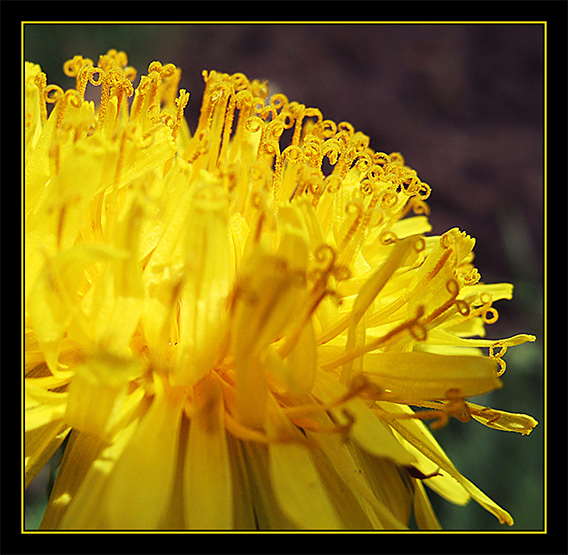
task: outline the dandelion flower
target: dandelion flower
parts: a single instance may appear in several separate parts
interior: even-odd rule
[[[431,237],[426,200],[431,190],[397,153],[374,152],[368,137],[346,122],[334,123],[318,110],[269,92],[267,82],[204,70],[205,91],[198,125],[192,134],[183,116],[190,95],[178,87],[181,71],[172,64],[151,63],[138,85],[125,53],[112,50],[95,62],[78,55],[64,64],[65,74],[75,78],[75,89],[50,85],[38,64],[25,63],[25,486],[66,440],[64,455],[42,524],[43,529],[407,529],[412,520],[423,529],[440,528],[425,488],[461,506],[472,498],[505,524],[513,518],[458,471],[430,431],[453,417],[463,421],[473,419],[491,428],[528,434],[537,423],[530,417],[476,405],[465,399],[500,388],[507,348],[535,339],[527,334],[496,340],[485,338],[485,326],[498,318],[493,302],[513,296],[511,284],[484,284],[472,263],[474,239],[457,229]],[[100,88],[100,102],[85,101],[86,88]]]

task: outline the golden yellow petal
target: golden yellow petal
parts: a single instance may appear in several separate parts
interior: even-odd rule
[[[25,112],[25,139],[24,143],[25,147],[25,157],[24,159],[27,166],[30,155],[40,136],[43,125],[41,114],[40,97],[40,92],[39,88],[34,82],[35,78],[41,71],[40,65],[25,62],[25,104],[24,108]]]
[[[86,478],[92,464],[99,453],[104,447],[104,443],[101,439],[94,435],[73,430],[69,437],[46,510],[40,526],[41,529],[57,529],[66,510],[81,484]],[[96,489],[88,489],[90,496],[96,497]]]
[[[158,379],[156,383],[156,391],[152,405],[136,430],[135,435],[121,454],[108,479],[107,490],[100,510],[107,516],[109,528],[139,529],[155,529],[159,527],[163,517],[167,512],[174,484],[173,479],[175,474],[178,457],[179,432],[182,412],[183,392],[170,389]]]
[[[442,528],[438,520],[422,483],[420,480],[415,480],[414,513],[416,523],[419,529],[424,530],[441,530]]]
[[[267,422],[267,430],[268,436],[277,440],[268,443],[268,465],[271,485],[278,504],[285,515],[300,529],[341,529],[341,523],[320,477],[309,450],[301,434],[284,415],[276,403],[272,401]]]
[[[107,438],[116,424],[121,415],[122,408],[126,400],[129,382],[137,376],[141,371],[138,360],[118,357],[102,350],[89,358],[85,362],[77,367],[75,375],[69,387],[69,396],[65,418],[69,425],[79,430],[97,435],[102,438]]]
[[[233,506],[231,468],[223,418],[223,400],[221,386],[211,377],[206,377],[193,387],[194,407],[191,417],[189,436],[186,452],[183,478],[184,482],[184,515],[186,527],[190,529],[233,529]]]
[[[352,418],[352,424],[348,434],[366,451],[376,456],[389,458],[402,465],[412,464],[415,460],[414,456],[408,452],[394,436],[386,424],[374,414],[360,398],[353,398],[341,404],[339,408],[330,410],[339,423],[348,423]],[[324,372],[319,372],[312,394],[316,398],[325,404],[338,400],[347,393],[347,389]]]
[[[402,435],[395,431],[396,436],[409,452],[413,454],[416,460],[412,465],[425,475],[439,473],[427,480],[426,484],[437,493],[449,501],[459,505],[465,505],[470,499],[470,495],[458,481],[429,458],[418,448],[412,443],[406,440]],[[409,421],[402,419],[399,424],[410,428],[414,434],[418,436],[423,443],[440,458],[446,459],[449,464],[452,464],[442,448],[428,428],[423,422],[416,420]],[[395,415],[412,415],[414,411],[409,406],[386,402],[377,402],[377,406],[388,413]]]
[[[355,347],[355,334],[357,325],[364,314],[391,277],[401,264],[410,251],[413,244],[411,239],[398,242],[394,245],[389,257],[371,276],[360,288],[352,309],[348,332],[348,338],[345,350],[348,351]],[[341,373],[341,381],[344,385],[349,383],[352,378],[352,360],[343,366]]]
[[[135,412],[128,422],[124,422],[122,426],[109,444],[90,434],[78,433],[70,447],[70,453],[66,450],[50,501],[50,506],[47,511],[42,527],[49,528],[53,525],[61,529],[105,529],[120,528],[122,525],[110,521],[105,506],[105,496],[108,491],[109,478],[120,456],[128,445],[139,424],[139,420],[147,408],[146,404],[138,404]]]
[[[223,356],[220,349],[227,325],[227,299],[231,287],[228,218],[228,202],[218,183],[210,180],[204,175],[192,185],[198,189],[188,214],[186,238],[183,247],[186,251],[186,272],[180,296],[179,315],[179,340],[174,381],[181,383],[195,383],[209,371],[217,359]]]
[[[513,520],[510,514],[499,506],[471,482],[465,478],[445,456],[440,455],[419,427],[417,422],[410,420],[392,420],[389,424],[405,439],[419,450],[429,459],[460,483],[473,499],[488,511],[495,515],[501,523],[513,524]],[[435,477],[430,480],[437,479]]]
[[[428,332],[426,343],[436,345],[448,345],[460,347],[491,347],[498,341],[493,339],[481,339],[460,337],[445,330],[440,329],[436,329]],[[507,338],[498,340],[507,347],[520,345],[526,342],[534,342],[537,337],[527,334],[520,334]]]
[[[109,246],[103,245],[81,245],[65,250],[55,257],[47,259],[47,264],[42,268],[36,281],[31,289],[26,305],[34,332],[49,368],[54,375],[58,369],[58,360],[60,344],[73,312],[80,301],[80,292],[82,284],[85,279],[84,268],[89,263],[122,256],[122,254]],[[30,275],[30,280],[35,279]]]
[[[369,483],[375,496],[388,510],[399,527],[408,528],[414,496],[414,487],[411,479],[407,471],[391,459],[375,456],[358,448],[356,454],[362,472]]]
[[[157,130],[153,133],[150,145],[145,148],[136,147],[134,159],[122,171],[120,177],[119,186],[125,186],[147,173],[159,168],[169,160],[175,153],[177,148],[172,139],[170,130],[164,126]],[[115,176],[111,174],[104,186],[107,187],[113,183]]]
[[[497,363],[489,357],[442,355],[419,352],[402,353],[394,352],[367,353],[364,358],[364,373],[373,383],[382,389],[382,399],[409,403],[437,399],[445,399],[452,394],[464,397],[479,395],[500,387],[502,382],[496,377]]]
[[[27,487],[59,447],[71,429],[62,419],[49,422],[40,428],[36,428],[25,432],[24,442],[25,472],[25,489]]]
[[[25,381],[25,432],[37,429],[56,421],[61,421],[65,413],[67,404],[68,394],[51,392],[41,387],[30,385],[30,378]]]
[[[227,445],[229,452],[229,460],[231,465],[230,474],[232,479],[233,505],[233,517],[234,529],[239,530],[250,530],[258,528],[255,521],[255,511],[252,499],[253,495],[246,461],[242,442],[234,438],[230,434],[226,434]]]
[[[524,414],[512,413],[496,409],[485,407],[468,402],[467,404],[471,412],[474,419],[490,428],[502,431],[510,431],[520,433],[527,436],[539,424],[534,418],[529,415]]]
[[[272,390],[282,394],[304,394],[310,392],[316,377],[317,365],[317,353],[313,328],[311,321],[306,324],[301,330],[293,348],[283,361],[275,348],[268,347],[263,361]]]
[[[118,252],[123,252],[124,256],[114,258],[108,261],[105,268],[94,286],[87,294],[83,305],[89,323],[85,325],[94,343],[118,356],[127,356],[130,351],[129,346],[141,315],[143,292],[142,275],[138,259],[138,246],[139,224],[143,211],[138,199],[134,198],[128,202],[115,225],[113,236],[113,245]]]
[[[331,434],[313,433],[306,431],[306,435],[319,446],[324,457],[332,466],[349,493],[336,497],[333,493],[338,487],[342,488],[335,475],[323,474],[322,479],[330,492],[337,511],[345,527],[365,529],[367,521],[373,529],[381,529],[390,530],[407,528],[406,524],[399,521],[373,490],[370,483],[371,477],[365,474],[360,460],[353,445],[347,444],[339,434]],[[318,460],[318,465],[324,464]]]
[[[249,494],[254,508],[254,528],[262,530],[293,530],[301,528],[286,515],[275,498],[268,466],[268,450],[267,446],[252,442],[239,442],[243,450],[243,457],[249,489],[247,493]]]
[[[324,487],[312,459],[308,448],[304,445],[293,443],[275,443],[269,445],[269,464],[271,483],[277,500],[283,512],[301,529],[341,529],[341,523]]]
[[[366,485],[362,472],[361,467],[356,464],[350,452],[349,446],[336,434],[322,434],[310,432],[306,432],[306,436],[315,443],[310,449],[313,461],[317,468],[322,482],[335,509],[342,523],[342,529],[367,530],[381,528],[381,523],[367,500],[373,498],[373,493]],[[361,487],[366,487],[367,498],[363,497],[360,491]],[[327,447],[321,448],[322,443],[328,443]],[[334,455],[328,456],[329,451],[333,451]],[[336,467],[339,459],[343,460]]]

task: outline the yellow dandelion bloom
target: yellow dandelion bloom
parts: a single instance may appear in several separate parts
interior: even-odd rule
[[[536,339],[526,334],[498,340],[486,339],[484,327],[499,316],[492,303],[512,296],[511,284],[484,284],[472,263],[474,240],[458,228],[431,237],[426,200],[431,190],[397,153],[374,152],[368,137],[346,122],[334,123],[318,110],[269,92],[267,82],[204,70],[205,92],[198,125],[192,134],[183,116],[190,94],[178,88],[181,72],[175,65],[152,62],[138,84],[124,52],[110,51],[97,62],[77,55],[63,66],[76,85],[68,91],[50,84],[38,64],[25,64],[25,486],[66,439],[65,452],[42,524],[47,529],[407,529],[412,520],[422,529],[440,528],[424,486],[461,506],[472,498],[504,523],[512,524],[512,517],[459,472],[429,431],[451,418],[477,421],[491,428],[528,434],[537,423],[530,417],[476,405],[465,399],[500,388],[507,348]],[[100,87],[98,106],[84,98],[87,87]]]

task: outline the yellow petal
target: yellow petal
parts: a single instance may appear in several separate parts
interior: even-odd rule
[[[349,431],[351,437],[366,451],[376,456],[389,458],[402,465],[412,464],[415,460],[414,456],[408,452],[394,436],[386,424],[374,414],[360,398],[351,398],[338,408],[331,411],[339,423],[348,423],[345,412],[354,420]],[[339,399],[346,394],[348,390],[325,372],[319,372],[312,394],[323,403],[327,404]]]
[[[204,174],[193,186],[198,189],[189,212],[187,234],[183,247],[186,251],[186,275],[180,297],[178,354],[174,382],[196,383],[210,370],[216,359],[222,357],[220,337],[225,335],[227,311],[227,298],[231,287],[230,278],[230,251],[228,221],[227,198],[217,182],[209,181]]]
[[[108,528],[141,529],[159,529],[163,517],[167,512],[171,497],[178,456],[178,447],[183,397],[182,392],[170,389],[158,379],[156,383],[156,393],[151,407],[138,427],[134,436],[122,453],[108,479],[108,488],[101,511],[108,516]]]
[[[488,511],[495,515],[501,523],[513,524],[513,520],[510,514],[499,506],[471,482],[464,477],[446,457],[439,454],[425,435],[423,430],[419,426],[420,423],[410,420],[393,420],[389,424],[405,439],[419,450],[429,459],[460,483],[473,499]]]
[[[213,378],[207,376],[193,387],[195,413],[192,413],[186,455],[184,471],[184,515],[187,528],[194,529],[233,529],[232,486],[229,456],[223,418],[223,400],[221,388]]]
[[[237,290],[231,332],[237,375],[237,386],[239,413],[242,422],[254,427],[263,426],[266,397],[266,379],[261,361],[268,346],[283,335],[288,327],[293,327],[297,318],[305,317],[302,309],[307,301],[307,294],[302,276],[288,271],[282,260],[268,253],[266,247],[258,243],[255,247],[237,283]]]
[[[299,528],[316,530],[323,529],[341,529],[341,523],[324,487],[314,465],[308,448],[304,445],[292,443],[276,443],[269,445],[269,462],[271,481],[277,501],[283,511]]]
[[[131,339],[136,329],[141,315],[143,291],[142,274],[138,257],[139,230],[143,209],[138,199],[134,198],[125,207],[115,227],[112,243],[118,252],[123,252],[124,256],[109,260],[102,274],[91,291],[89,319],[93,342],[120,356],[128,353]]]
[[[438,474],[427,480],[426,484],[437,493],[449,501],[459,505],[465,505],[470,499],[470,495],[458,481],[429,458],[418,448],[395,431],[397,437],[409,452],[413,454],[416,460],[412,465],[425,475],[429,475],[437,472]],[[408,424],[414,434],[418,436],[423,444],[427,445],[429,449],[439,457],[445,459],[449,465],[450,461],[428,428],[420,421],[415,420],[409,421],[401,420],[397,423],[403,426]],[[378,406],[388,414],[410,416],[414,412],[409,406],[386,402],[376,402]],[[393,421],[387,420],[391,425]]]
[[[243,451],[244,468],[246,472],[246,478],[249,489],[245,494],[249,493],[254,510],[254,524],[253,528],[263,530],[293,530],[301,528],[285,514],[276,499],[271,482],[268,465],[269,454],[267,446],[253,442],[238,442]]]
[[[131,162],[125,166],[120,176],[119,186],[123,186],[127,185],[148,172],[150,172],[163,166],[176,152],[176,146],[172,139],[171,131],[165,126],[157,130],[152,135],[152,140],[150,145],[145,148],[135,147],[135,154]],[[116,175],[110,173],[104,187],[112,185]]]
[[[244,456],[242,443],[229,434],[226,434],[226,440],[229,454],[230,474],[232,481],[232,493],[233,497],[232,502],[233,526],[234,530],[239,530],[256,529],[255,516],[255,511],[252,501],[252,495],[250,482],[247,471],[247,465]]]
[[[306,435],[320,447],[324,460],[332,464],[341,480],[337,480],[335,474],[324,473],[322,477],[342,521],[347,528],[365,529],[367,520],[373,529],[383,529],[387,530],[400,529],[406,529],[408,525],[399,521],[392,512],[376,494],[373,490],[370,482],[372,478],[364,473],[362,464],[353,445],[348,444],[337,434],[331,434],[313,433],[306,431]],[[347,490],[339,495],[334,495],[335,490],[342,489],[342,484],[338,481],[342,481]],[[318,461],[319,465],[323,464]]]
[[[428,332],[426,343],[428,344],[445,346],[445,345],[461,347],[489,347],[494,346],[497,340],[493,339],[486,339],[466,338],[460,337],[443,329],[433,329]],[[508,347],[520,345],[526,342],[534,342],[537,337],[526,334],[519,334],[512,337],[498,340],[501,343]]]
[[[374,494],[390,512],[393,518],[400,526],[407,528],[409,523],[414,495],[414,489],[412,481],[406,470],[390,459],[375,456],[357,448],[356,455],[362,472],[370,484]]]
[[[502,431],[511,431],[520,433],[523,435],[529,435],[538,423],[532,416],[524,414],[511,413],[496,409],[485,407],[468,402],[467,404],[471,411],[473,418],[479,422],[490,428]]]
[[[69,388],[69,399],[67,405],[66,420],[70,425],[79,430],[92,433],[102,438],[106,438],[120,417],[122,407],[126,399],[129,382],[139,374],[141,369],[137,360],[118,357],[104,351],[100,351],[88,359],[78,367]]]
[[[119,429],[108,445],[92,434],[77,433],[66,450],[50,501],[54,506],[48,508],[42,528],[57,527],[61,529],[103,529],[121,527],[109,520],[105,507],[105,495],[108,491],[109,478],[118,460],[132,438],[139,424],[140,417],[147,411],[147,403],[142,402],[139,395],[134,400],[135,409],[128,420]]]
[[[349,351],[355,347],[355,333],[359,322],[369,307],[394,273],[399,267],[404,259],[410,251],[413,243],[409,240],[404,240],[396,243],[393,248],[386,262],[380,266],[360,288],[352,309],[348,332],[348,338],[345,350]],[[344,385],[349,383],[352,378],[352,369],[353,361],[349,361],[343,367],[341,373],[341,381]]]
[[[25,160],[26,166],[31,153],[40,136],[43,125],[41,115],[40,96],[40,92],[39,88],[34,81],[41,71],[40,65],[25,62],[25,143]]]
[[[33,380],[27,379],[25,382],[25,430],[26,432],[40,428],[52,422],[59,421],[63,418],[66,409],[68,394],[51,392],[41,387],[29,385]]]
[[[25,432],[24,446],[25,468],[25,487],[26,489],[37,474],[49,460],[64,440],[71,428],[62,420],[56,420],[44,425],[40,428],[36,428]]]
[[[46,511],[42,520],[41,529],[56,529],[60,522],[71,500],[75,495],[79,487],[86,477],[93,462],[104,445],[102,440],[94,435],[73,430],[69,437],[57,475]],[[89,491],[94,498],[97,494],[91,487]]]
[[[382,389],[382,398],[399,402],[418,402],[424,400],[443,399],[447,397],[450,390],[464,397],[479,395],[500,387],[502,382],[496,377],[497,363],[489,357],[440,355],[420,352],[403,353],[393,352],[385,353],[367,353],[364,358],[364,371],[371,381]]]
[[[83,245],[67,249],[56,256],[48,259],[36,282],[31,289],[29,298],[26,304],[30,320],[40,347],[44,354],[46,362],[53,373],[57,372],[57,362],[61,340],[73,313],[80,301],[80,292],[82,284],[85,279],[84,268],[88,263],[122,256],[123,254],[105,245]]]
[[[442,528],[438,520],[422,483],[420,480],[415,480],[414,511],[415,520],[420,530],[441,530]]]
[[[268,346],[264,361],[263,361],[273,390],[283,394],[290,393],[301,394],[311,392],[316,376],[317,364],[317,353],[313,328],[310,320],[300,332],[293,348],[284,361],[274,347]]]

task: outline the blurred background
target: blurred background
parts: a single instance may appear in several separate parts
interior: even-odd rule
[[[74,80],[63,75],[62,64],[78,53],[95,61],[110,48],[127,51],[129,63],[142,75],[153,60],[175,64],[183,70],[180,86],[192,93],[186,114],[191,129],[195,129],[203,92],[202,69],[244,73],[250,78],[268,79],[272,89],[308,106],[318,107],[326,118],[349,122],[372,138],[370,146],[377,151],[401,151],[407,163],[432,187],[430,220],[437,235],[456,225],[477,239],[475,263],[485,282],[514,282],[515,299],[496,303],[501,318],[487,330],[487,337],[500,338],[520,333],[535,334],[538,341],[509,349],[503,389],[473,401],[509,411],[532,414],[541,424],[528,436],[490,430],[473,421],[466,424],[454,420],[435,434],[454,462],[466,476],[515,517],[514,531],[543,529],[543,404],[543,257],[544,237],[543,196],[544,26],[537,24],[193,24],[157,25],[29,24],[24,27],[24,59],[40,64],[50,83],[73,88]],[[495,518],[473,502],[458,508],[431,494],[431,498],[445,530],[503,530]],[[47,467],[26,492],[26,529],[38,527],[45,504],[50,472]]]

